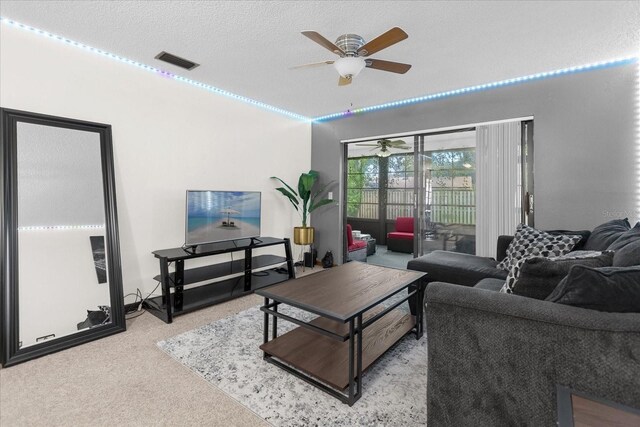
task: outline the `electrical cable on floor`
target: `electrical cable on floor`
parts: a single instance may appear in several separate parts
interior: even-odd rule
[[[151,297],[158,287],[160,286],[161,282],[159,281],[154,289],[146,298],[142,299],[138,307],[142,307],[142,305],[147,299]],[[135,311],[141,311],[140,313],[134,316],[126,317],[126,312],[125,315],[125,320],[128,320],[133,319],[143,314],[146,310],[144,309],[140,309]],[[138,292],[140,292],[140,298],[142,298],[142,294],[138,289]]]
[[[137,300],[137,298],[139,290],[138,288],[137,291],[135,293],[131,293],[127,294],[123,297],[123,299],[128,297],[132,295],[136,295],[136,301],[133,302],[136,302]]]
[[[146,312],[147,311],[143,309],[140,313],[133,315],[131,315],[128,317],[125,316],[125,320],[129,320],[134,319],[140,316]]]
[[[137,288],[135,293],[130,293],[124,296],[123,299],[124,300],[128,297],[134,295],[136,297],[133,303],[124,303],[125,315],[128,314],[138,311],[138,307],[139,307],[143,298],[141,292],[139,288]]]

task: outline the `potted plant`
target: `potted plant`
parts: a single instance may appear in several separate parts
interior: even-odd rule
[[[314,241],[314,228],[307,226],[307,221],[311,212],[315,211],[319,207],[333,203],[333,200],[319,198],[324,191],[333,181],[321,186],[319,189],[313,189],[319,177],[318,171],[311,170],[307,173],[302,173],[299,178],[297,192],[280,178],[274,176],[270,178],[280,181],[285,186],[276,188],[281,193],[288,199],[299,214],[301,214],[302,222],[302,227],[294,227],[294,243],[300,245],[311,245]]]

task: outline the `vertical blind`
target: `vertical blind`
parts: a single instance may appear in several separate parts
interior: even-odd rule
[[[477,127],[476,140],[477,203],[476,210],[476,254],[482,256],[495,257],[497,237],[504,234],[512,235],[521,219],[522,164],[521,145],[521,121],[515,121]]]

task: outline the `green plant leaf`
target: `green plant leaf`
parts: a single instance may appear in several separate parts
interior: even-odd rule
[[[312,193],[313,188],[319,178],[319,174],[316,170],[311,170],[307,173],[302,173],[299,178],[298,183],[298,193],[281,179],[275,176],[270,177],[276,179],[284,185],[284,187],[275,188],[286,197],[287,197],[297,211],[301,214],[303,226],[306,226],[309,213],[317,208],[334,202],[335,201],[326,199],[316,203],[315,201],[319,196],[333,181],[325,185],[318,191]]]
[[[298,196],[294,189],[292,188],[286,183],[281,179],[275,176],[272,176],[271,179],[276,179],[282,183],[297,199],[297,195]]]
[[[298,186],[299,193],[300,197],[304,200],[308,200],[311,194],[311,190],[317,178],[313,174],[304,173],[300,175]]]
[[[310,213],[322,206],[334,203],[334,200],[327,199],[323,199],[314,204],[310,205],[308,210]]]
[[[294,208],[298,211],[298,206],[299,202],[297,198],[293,194],[283,187],[279,187],[275,189],[279,191],[286,197],[287,197],[292,204]]]

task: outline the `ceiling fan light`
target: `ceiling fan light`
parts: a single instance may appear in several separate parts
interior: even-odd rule
[[[366,65],[365,59],[361,57],[343,57],[338,59],[334,63],[334,67],[342,77],[347,78],[352,77],[356,77],[362,70]]]
[[[377,154],[377,156],[382,157],[386,157],[390,156],[391,152],[387,150],[382,150],[384,151],[379,151]]]

